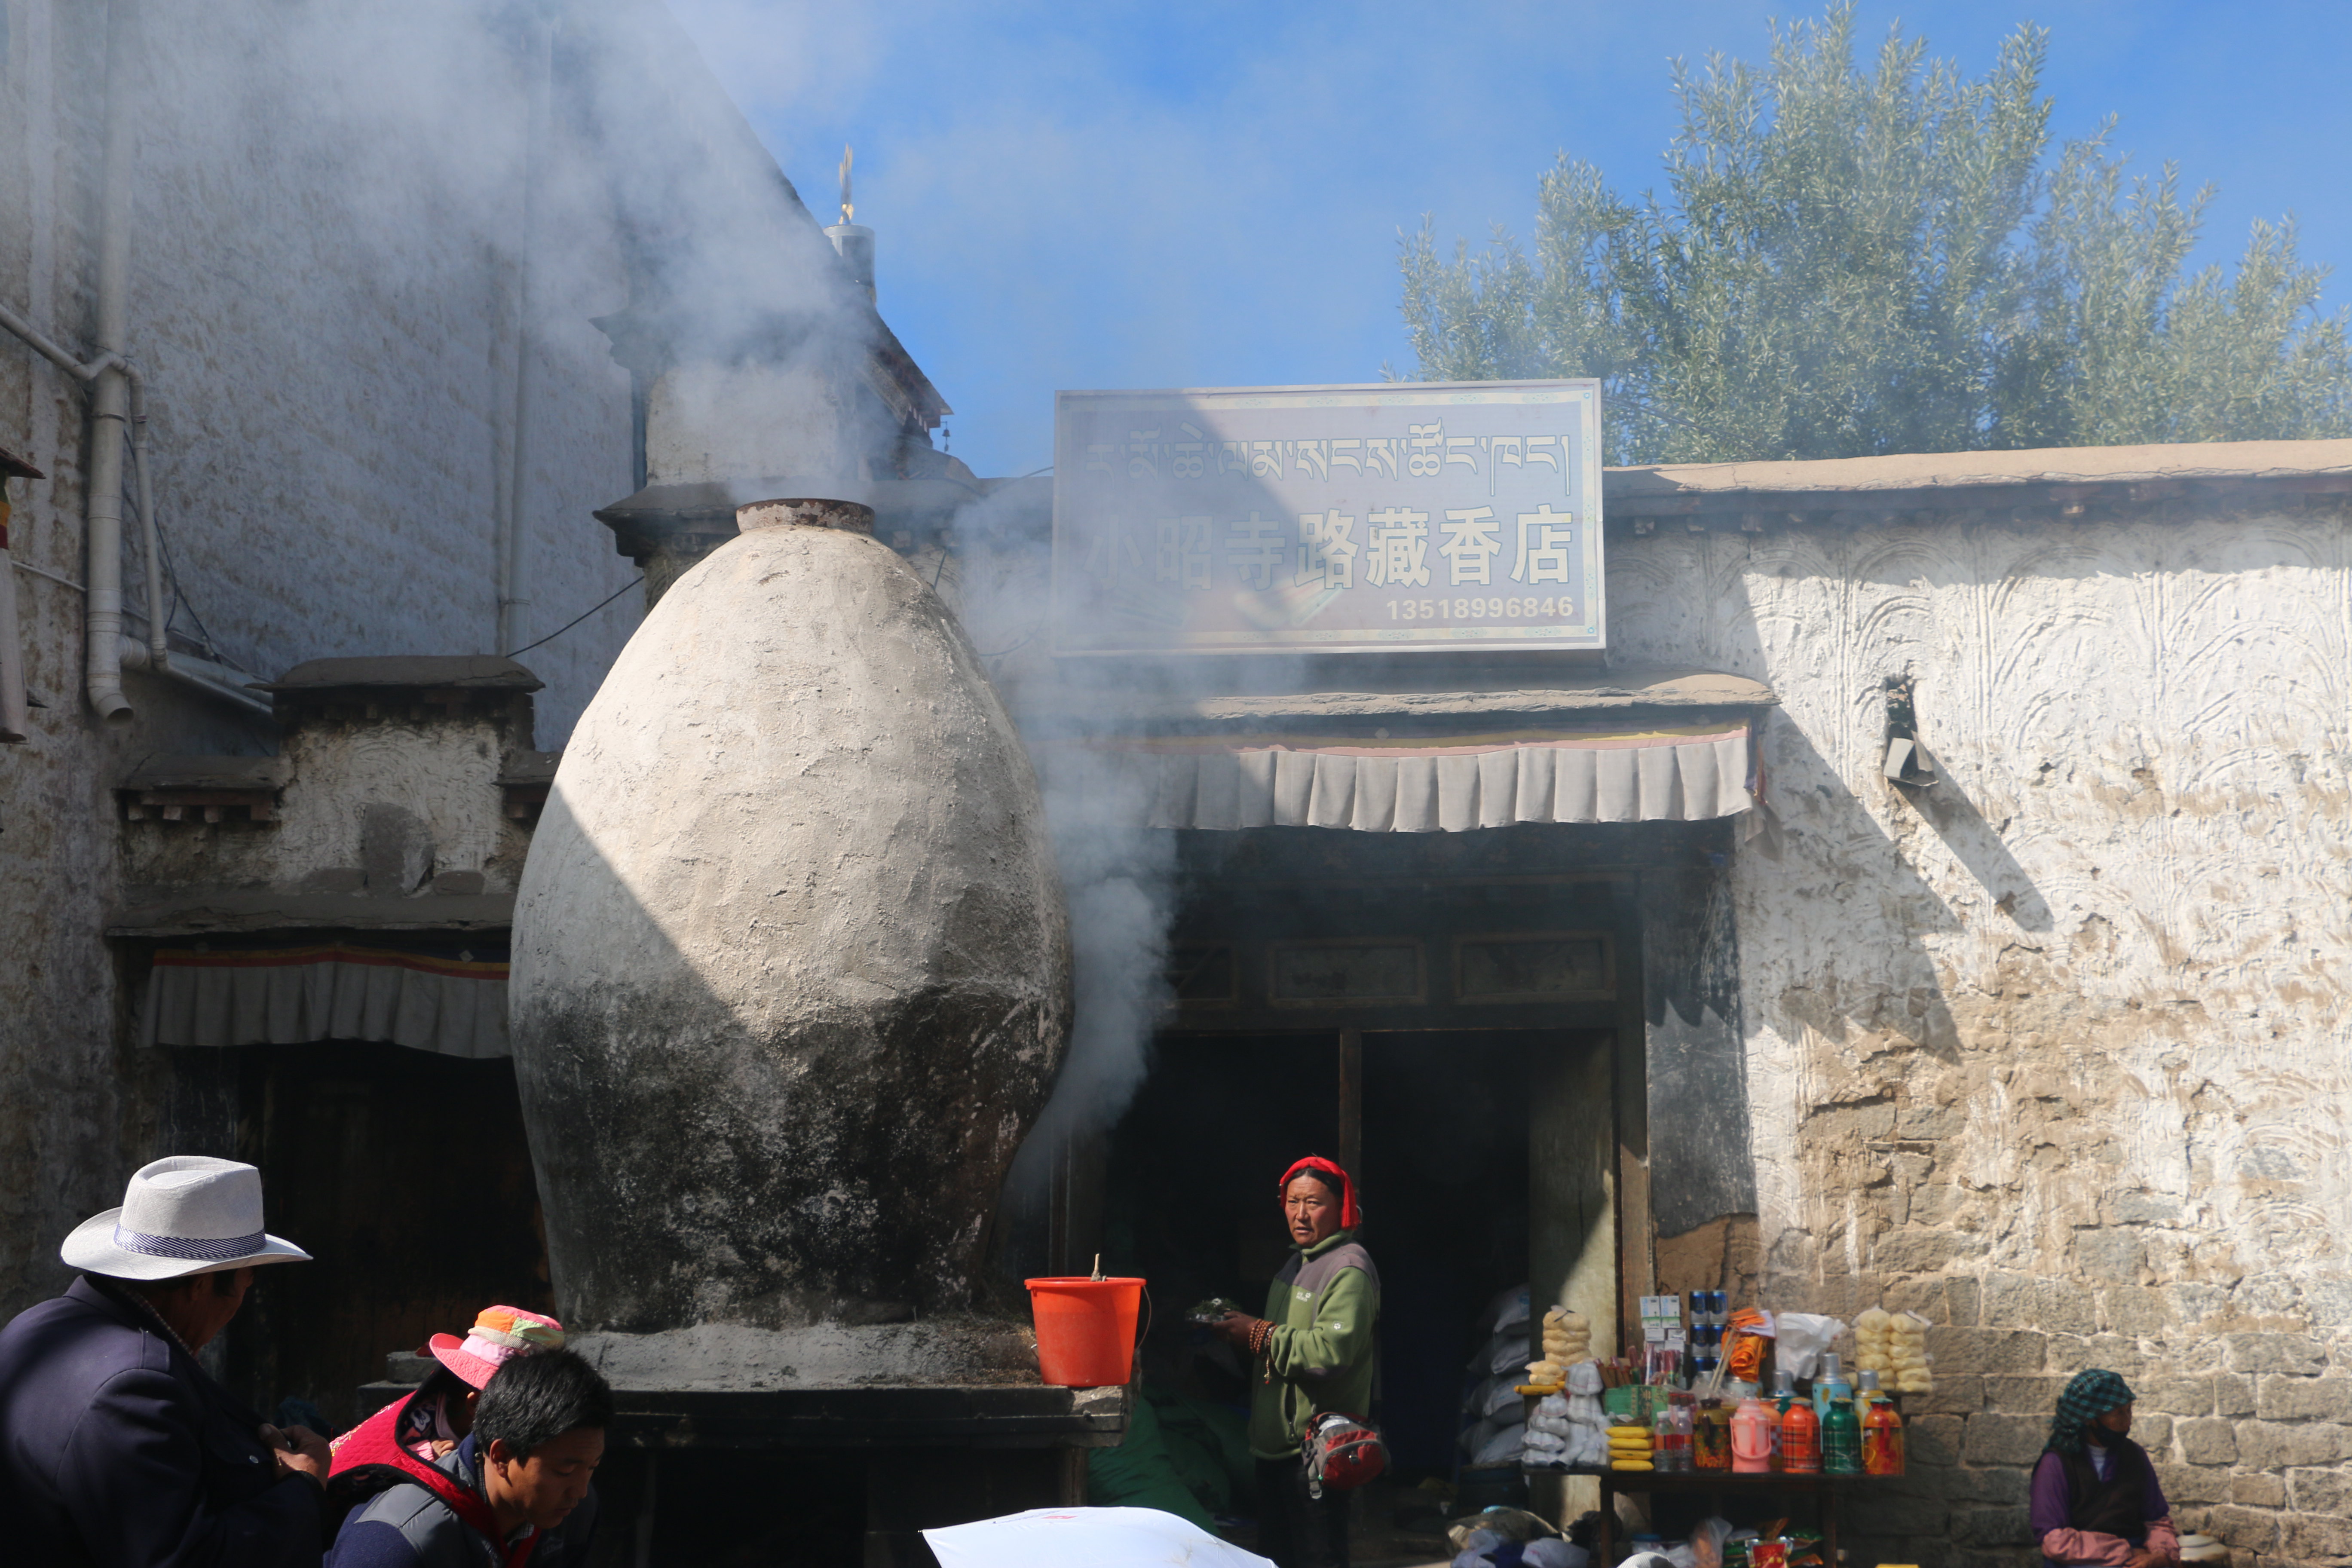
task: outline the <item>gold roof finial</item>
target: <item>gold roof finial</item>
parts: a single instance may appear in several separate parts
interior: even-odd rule
[[[844,156],[839,167],[840,178],[840,223],[849,226],[854,220],[854,205],[852,199],[852,163],[854,154],[851,147],[845,143]]]

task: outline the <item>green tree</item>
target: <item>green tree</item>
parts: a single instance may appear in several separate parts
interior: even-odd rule
[[[1423,380],[1598,376],[1607,383],[1612,461],[1703,461],[2091,444],[2330,437],[2352,434],[2352,314],[2316,312],[2327,270],[2297,260],[2294,223],[2257,224],[2232,280],[2215,267],[2181,277],[2212,189],[2183,198],[2176,167],[2132,180],[2106,144],[2114,124],[2049,156],[2050,100],[2039,93],[2048,33],[2021,26],[1981,80],[1927,57],[1925,42],[1891,31],[1868,72],[1856,67],[1853,7],[1775,33],[1766,68],[1711,56],[1702,74],[1674,66],[1682,124],[1664,155],[1667,197],[1622,198],[1592,165],[1565,157],[1541,177],[1534,256],[1498,225],[1486,249],[1441,256],[1431,223],[1402,241],[1403,312]]]

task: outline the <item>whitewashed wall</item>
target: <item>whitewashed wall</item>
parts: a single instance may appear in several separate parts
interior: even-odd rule
[[[497,652],[494,542],[498,485],[512,452],[517,261],[522,189],[520,58],[496,40],[445,59],[427,20],[439,0],[338,6],[236,3],[142,6],[129,346],[150,377],[157,498],[184,593],[228,655],[266,676],[320,656]],[[81,604],[74,590],[19,570],[13,582],[38,709],[30,742],[0,750],[0,1315],[63,1282],[54,1249],[69,1223],[118,1200],[125,1174],[149,1148],[151,1100],[134,1087],[154,1066],[121,1048],[123,998],[102,933],[120,883],[117,784],[149,752],[262,750],[268,738],[202,700],[133,676],[134,725],[100,733],[82,703]],[[526,641],[552,630],[631,578],[591,510],[634,489],[627,383],[590,320],[626,302],[616,232],[568,121],[556,116],[545,192],[525,500]],[[7,24],[0,63],[0,297],[77,349],[91,342],[107,7],[62,0],[0,0]],[[0,335],[0,443],[47,470],[48,480],[11,485],[16,559],[82,582],[82,393],[12,339]],[[538,700],[540,745],[558,745],[637,619],[639,597],[630,595],[525,661],[550,684]],[[137,529],[127,528],[126,584],[138,601]]]
[[[1623,663],[1700,664],[1767,680],[1785,701],[1764,731],[1776,831],[1742,846],[1734,872],[1767,1295],[1844,1314],[1883,1300],[1931,1317],[1940,1389],[1915,1432],[1915,1494],[1879,1516],[1878,1529],[1924,1533],[1904,1562],[2022,1546],[2024,1479],[2066,1374],[2110,1365],[2139,1386],[2141,1428],[2179,1510],[2265,1562],[2352,1553],[2341,1505],[2352,1438],[2352,522],[2340,501],[2237,509],[2158,510],[2103,523],[1995,521],[1957,511],[1890,526],[1625,539],[1610,561],[1612,651]],[[1880,777],[1884,676],[1915,674],[1922,733],[1945,782],[1907,797]]]

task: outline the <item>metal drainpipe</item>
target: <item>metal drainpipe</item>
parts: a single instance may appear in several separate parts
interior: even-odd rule
[[[130,434],[134,492],[142,534],[142,555],[149,629],[148,648],[156,668],[169,669],[168,614],[163,603],[163,580],[159,524],[156,518],[147,451],[148,428],[143,379],[133,363],[124,362],[130,383]]]
[[[123,636],[118,642],[120,666],[157,674],[205,694],[223,699],[261,716],[274,716],[272,705],[246,687],[247,676],[212,661],[168,652],[162,604],[163,596],[160,537],[145,453],[144,377],[135,363],[114,353],[86,364],[5,305],[0,305],[0,329],[14,334],[87,387],[107,374],[120,374],[127,383],[134,480],[142,525],[150,613],[148,637],[144,643]],[[88,586],[22,563],[25,569],[88,595]],[[5,712],[0,712],[0,730],[8,727]]]
[[[0,742],[18,742],[28,739],[30,731],[16,606],[16,584],[6,540],[6,524],[9,513],[7,489],[11,475],[0,468]]]
[[[104,143],[100,233],[96,340],[101,356],[89,403],[89,464],[85,475],[87,608],[86,691],[93,710],[110,725],[126,725],[133,716],[121,681],[122,458],[129,432],[131,383],[121,361],[127,333],[129,248],[134,143],[131,115],[131,63],[129,58],[135,34],[135,0],[110,0]],[[161,617],[161,605],[151,605],[151,619]]]

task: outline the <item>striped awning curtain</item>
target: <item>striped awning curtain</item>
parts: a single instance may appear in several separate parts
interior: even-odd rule
[[[501,944],[496,959],[445,955],[344,943],[230,950],[163,949],[155,954],[146,996],[142,1041],[151,1046],[227,1047],[341,1040],[381,1041],[467,1058],[507,1058],[507,965]]]
[[[1727,726],[1720,720],[1699,724],[1598,730],[1542,729],[1416,738],[1247,735],[1131,737],[1084,742],[1092,750],[1118,753],[1151,772],[1152,826],[1228,830],[1275,826],[1317,826],[1377,832],[1453,832],[1527,823],[1582,823],[1706,820],[1746,813],[1755,803],[1750,726],[1746,721]]]

